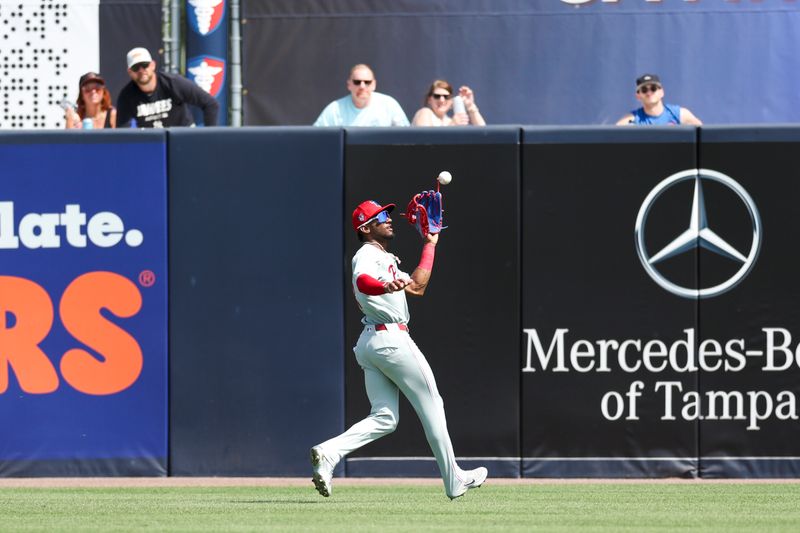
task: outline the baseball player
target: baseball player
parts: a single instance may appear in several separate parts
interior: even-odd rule
[[[429,444],[437,461],[447,495],[452,499],[462,496],[467,490],[481,486],[489,473],[485,467],[467,471],[461,469],[456,462],[446,423],[443,401],[438,391],[432,371],[424,356],[409,335],[409,313],[405,294],[422,296],[430,280],[438,234],[426,235],[420,263],[410,276],[398,269],[399,259],[387,250],[394,234],[390,214],[395,204],[382,206],[373,201],[365,201],[356,208],[352,216],[353,227],[363,245],[354,256],[352,263],[354,294],[363,314],[364,328],[354,349],[357,361],[364,370],[366,391],[371,404],[371,414],[340,435],[313,447],[310,451],[314,484],[321,495],[328,497],[332,491],[332,474],[337,463],[349,453],[395,430],[399,420],[399,391],[403,393],[412,405],[422,423]]]

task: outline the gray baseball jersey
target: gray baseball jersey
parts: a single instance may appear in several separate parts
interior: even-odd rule
[[[368,295],[359,291],[356,284],[359,276],[365,274],[382,282],[388,282],[399,279],[409,279],[409,275],[398,268],[399,261],[396,256],[384,250],[378,245],[365,243],[354,256],[352,262],[353,277],[352,278],[353,288],[356,300],[364,315],[362,322],[367,325],[390,323],[409,323],[410,317],[405,292],[401,291],[379,295]]]

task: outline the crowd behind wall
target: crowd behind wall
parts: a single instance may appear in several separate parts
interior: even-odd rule
[[[375,5],[364,0],[349,0],[319,8],[315,2],[282,0],[267,2],[244,0],[241,5],[243,113],[244,125],[311,125],[327,103],[345,94],[348,69],[358,62],[373,66],[380,91],[396,97],[410,119],[434,78],[446,79],[455,86],[468,85],[475,91],[487,124],[533,124],[566,125],[612,124],[635,107],[633,79],[649,71],[660,75],[666,90],[666,100],[691,108],[707,124],[773,123],[800,122],[797,90],[793,90],[798,64],[800,8],[795,1],[755,2],[647,2],[635,0],[576,2],[549,0],[540,2],[472,0],[468,2],[441,0],[417,4]],[[148,47],[160,61],[162,5],[156,0],[99,0],[98,44],[74,31],[75,22],[53,38],[56,45],[68,37],[84,47],[70,46],[57,88],[74,100],[79,76],[98,67],[115,97],[126,81],[125,52],[136,45]],[[14,83],[2,112],[13,115],[16,102],[23,101],[26,109],[34,103],[15,99],[27,85]],[[6,67],[27,79],[31,74],[12,58]],[[56,114],[55,94],[46,104]],[[7,117],[0,117],[0,127],[12,127]],[[42,62],[38,71],[54,70]]]

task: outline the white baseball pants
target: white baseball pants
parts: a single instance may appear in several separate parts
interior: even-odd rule
[[[374,326],[365,326],[354,349],[357,360],[364,371],[366,391],[371,404],[370,415],[354,425],[342,434],[321,444],[324,455],[337,462],[353,451],[395,430],[399,420],[399,391],[402,391],[413,407],[422,423],[426,437],[438,464],[447,495],[452,496],[463,492],[464,476],[456,462],[446,423],[443,401],[438,391],[432,371],[424,356],[406,331],[399,329],[396,324],[386,324],[387,330],[377,331]]]

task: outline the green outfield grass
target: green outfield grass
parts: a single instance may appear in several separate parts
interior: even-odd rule
[[[800,531],[800,484],[649,484],[641,483],[496,485],[488,484],[451,503],[438,486],[337,486],[331,499],[318,496],[313,488],[238,487],[234,488],[116,488],[0,489],[0,531],[130,531],[135,530],[182,531],[317,531],[329,532],[378,531],[560,531],[663,531],[686,530],[731,531]]]

